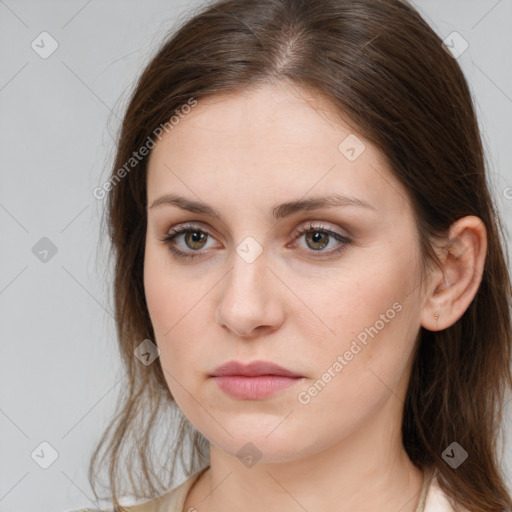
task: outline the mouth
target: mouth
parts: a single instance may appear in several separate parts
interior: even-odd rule
[[[280,366],[274,363],[266,361],[254,361],[248,364],[244,364],[237,361],[230,361],[216,368],[210,376],[216,377],[223,376],[233,376],[256,377],[267,375],[288,377],[295,378],[299,378],[303,376],[293,371]]]
[[[275,364],[270,362],[262,361],[256,361],[249,364],[245,365],[236,361],[231,361],[217,368],[210,376],[217,384],[222,391],[231,396],[238,399],[251,400],[259,400],[273,395],[278,392],[296,384],[304,379],[304,376]]]

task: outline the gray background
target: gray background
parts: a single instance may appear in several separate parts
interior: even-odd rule
[[[0,0],[0,177],[0,228],[2,249],[0,267],[0,323],[2,347],[0,362],[0,511],[61,511],[94,505],[86,474],[88,457],[113,408],[122,378],[115,347],[113,322],[103,252],[98,250],[100,217],[105,202],[94,198],[91,191],[106,180],[113,155],[113,142],[131,85],[165,34],[188,9],[201,3],[165,0],[135,1],[93,0],[47,1]],[[456,30],[470,45],[459,59],[473,92],[487,150],[495,198],[508,226],[512,217],[511,127],[512,115],[512,0],[428,0],[414,3],[443,39]],[[44,60],[30,45],[45,30],[59,43],[56,51]],[[509,487],[512,483],[512,449],[508,438],[505,444],[505,466]],[[44,263],[32,250],[48,245],[47,237],[58,252],[49,252]],[[50,463],[51,449],[39,446],[44,440],[58,452],[58,458],[45,470],[36,461]],[[507,428],[511,423],[511,403],[506,406]],[[46,38],[45,49],[51,48]]]

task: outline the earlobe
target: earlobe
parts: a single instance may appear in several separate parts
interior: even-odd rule
[[[440,259],[442,266],[432,277],[428,292],[421,314],[421,325],[426,329],[433,331],[439,331],[447,328],[454,324],[465,312],[476,294],[481,283],[485,261],[487,246],[486,228],[481,219],[475,216],[466,216],[452,224],[448,236],[449,242],[442,252]]]

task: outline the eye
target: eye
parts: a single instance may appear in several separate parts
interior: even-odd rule
[[[188,224],[190,225],[181,225],[172,228],[168,234],[161,241],[168,246],[169,251],[178,258],[192,258],[200,256],[204,253],[203,249],[209,248],[208,243],[209,239],[213,237],[208,232],[196,225]],[[306,244],[306,252],[317,252],[319,257],[326,257],[340,252],[346,249],[347,245],[351,243],[350,239],[336,232],[321,225],[316,226],[310,223],[306,227],[300,228],[295,232],[294,241],[299,239],[304,236]],[[323,249],[333,246],[335,247],[328,250]]]
[[[211,235],[207,232],[194,225],[182,225],[171,229],[169,234],[161,240],[167,245],[172,254],[180,258],[193,258],[201,255],[201,249],[209,247],[207,245],[208,240]],[[179,242],[181,242],[185,245],[180,247]]]
[[[294,240],[297,240],[304,236],[306,248],[312,250],[307,252],[316,252],[321,253],[322,256],[326,256],[341,252],[346,249],[347,245],[351,243],[351,240],[344,236],[321,225],[314,225],[309,222],[308,226],[298,229]],[[327,247],[331,247],[335,246],[329,250],[323,250]]]

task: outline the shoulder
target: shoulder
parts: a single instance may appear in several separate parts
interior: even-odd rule
[[[154,499],[133,505],[123,505],[123,509],[127,512],[182,512],[186,497],[190,489],[203,472],[207,470],[209,466],[206,466],[190,476],[186,480],[166,493]],[[113,509],[102,509],[82,508],[84,509],[69,511],[70,512],[113,512]]]
[[[184,504],[189,491],[193,485],[208,468],[210,466],[206,466],[193,474],[180,484],[171,490],[157,498],[133,506],[125,507],[126,512],[180,512],[183,510]]]
[[[459,504],[455,505],[452,499],[443,491],[439,485],[436,477],[434,477],[431,482],[426,498],[424,509],[424,512],[469,512]]]

